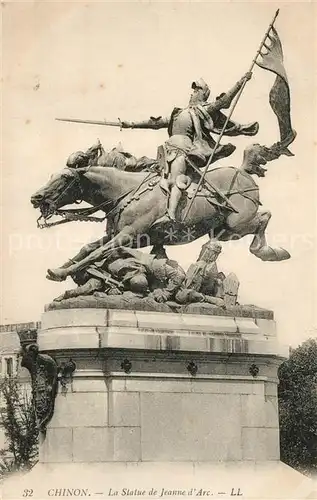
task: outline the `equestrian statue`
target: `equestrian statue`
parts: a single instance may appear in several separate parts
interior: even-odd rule
[[[291,256],[284,248],[273,248],[267,243],[265,233],[271,214],[268,210],[260,210],[259,188],[253,177],[265,177],[267,162],[278,159],[281,155],[294,156],[287,147],[294,141],[296,134],[291,125],[290,112],[290,91],[283,63],[283,54],[280,39],[274,27],[277,12],[262,41],[248,72],[227,92],[209,102],[210,90],[202,78],[192,82],[192,94],[187,107],[174,109],[168,118],[156,117],[140,122],[117,121],[113,122],[67,119],[60,120],[133,128],[154,129],[167,128],[169,138],[159,147],[156,159],[144,157],[138,159],[132,155],[116,148],[107,153],[99,142],[86,152],[76,152],[69,157],[63,170],[53,176],[48,183],[31,197],[32,205],[40,210],[41,227],[55,225],[47,221],[55,215],[60,215],[66,220],[95,220],[90,215],[101,210],[107,220],[106,234],[100,239],[83,247],[78,254],[56,269],[48,269],[47,277],[51,280],[62,281],[69,276],[75,278],[95,264],[107,260],[116,248],[143,248],[152,245],[155,256],[164,253],[164,245],[182,245],[206,235],[214,242],[219,242],[242,238],[247,235],[253,235],[249,252],[264,261],[283,261]],[[269,147],[254,143],[245,148],[240,167],[218,165],[217,161],[232,154],[235,149],[234,144],[219,144],[223,136],[256,135],[260,129],[257,121],[243,126],[230,119],[243,90],[250,79],[255,65],[272,72],[276,78],[270,93],[270,104],[278,120],[280,135],[279,141]],[[81,209],[66,209],[62,207],[83,201],[92,207]],[[228,115],[222,112],[229,108]],[[217,141],[211,135],[216,133]]]

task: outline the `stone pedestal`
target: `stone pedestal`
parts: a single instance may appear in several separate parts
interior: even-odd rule
[[[271,314],[258,317],[217,316],[94,309],[66,309],[44,313],[38,340],[40,351],[51,355],[59,362],[74,360],[76,369],[63,391],[59,388],[55,404],[55,411],[40,447],[40,462],[24,481],[45,477],[46,486],[40,489],[42,498],[57,496],[51,492],[57,488],[88,490],[85,495],[97,497],[125,496],[157,497],[172,496],[228,498],[240,493],[246,498],[274,498],[278,490],[281,498],[291,498],[289,487],[295,484],[299,496],[299,488],[306,492],[304,477],[279,462],[279,437],[277,391],[277,368],[288,353],[277,344],[275,324]],[[125,494],[123,488],[138,489],[134,494]],[[284,496],[280,481],[282,476],[286,478]],[[210,493],[198,495],[201,487]],[[162,489],[175,492],[163,494]],[[156,494],[150,492],[151,487],[157,490]]]

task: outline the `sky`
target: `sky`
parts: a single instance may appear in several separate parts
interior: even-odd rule
[[[219,270],[236,273],[240,281],[239,303],[251,303],[274,310],[281,342],[295,345],[316,334],[316,184],[314,138],[315,90],[316,86],[314,40],[315,5],[310,2],[292,3],[221,3],[192,1],[187,3],[179,2],[26,2],[2,4],[2,154],[2,276],[1,324],[39,320],[45,304],[72,286],[72,282],[54,283],[45,279],[46,269],[59,266],[87,242],[100,238],[104,230],[103,224],[73,223],[45,230],[36,228],[37,213],[30,204],[30,196],[47,182],[52,173],[62,169],[70,152],[90,147],[99,138],[107,150],[121,142],[126,150],[138,156],[156,156],[156,148],[166,139],[166,130],[154,131],[120,130],[114,128],[56,122],[56,116],[102,120],[137,120],[155,116],[168,116],[174,107],[187,105],[192,80],[202,77],[208,82],[214,96],[226,91],[247,71],[265,31],[278,7],[281,11],[275,24],[283,44],[285,63],[291,89],[293,127],[298,135],[291,149],[296,155],[292,158],[283,157],[269,164],[266,178],[258,180],[263,208],[271,210],[272,216],[267,233],[270,244],[287,248],[292,256],[291,260],[278,263],[263,262],[249,254],[250,237],[234,243],[225,243],[218,264]],[[257,67],[232,117],[242,123],[259,120],[260,130],[255,142],[270,145],[279,139],[277,121],[268,103],[268,95],[275,76]],[[186,268],[196,259],[204,239],[185,246],[168,248],[168,254]],[[233,156],[221,161],[225,165],[240,166],[244,147],[250,143],[250,138],[234,138],[237,149]]]

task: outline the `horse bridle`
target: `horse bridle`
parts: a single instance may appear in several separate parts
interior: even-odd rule
[[[83,200],[83,198],[84,192],[81,184],[80,177],[79,173],[74,169],[70,167],[65,167],[65,169],[71,172],[73,178],[71,182],[68,184],[66,186],[57,198],[54,203],[57,204],[57,202],[65,193],[68,189],[69,190],[75,183],[79,189],[80,193],[80,199],[75,200],[74,203],[76,204],[80,204]]]
[[[97,206],[79,209],[66,209],[64,210],[55,208],[58,200],[64,195],[67,190],[77,183],[80,193],[80,198],[74,201],[75,204],[79,204],[83,201],[84,193],[80,179],[80,174],[75,169],[68,167],[64,168],[70,171],[73,177],[72,181],[65,187],[54,202],[50,202],[51,206],[55,206],[53,211],[46,217],[41,214],[37,221],[37,227],[41,229],[50,227],[73,221],[92,222],[103,222],[115,209],[117,204],[129,194],[134,190],[129,189],[115,200],[107,200],[101,203]],[[100,210],[102,210],[109,205],[114,205],[111,211],[107,213],[104,217],[91,217],[91,215]],[[52,223],[45,222],[54,215],[58,215],[64,218],[63,219]],[[40,224],[40,220],[44,217],[44,224]]]
[[[79,173],[74,169],[69,167],[65,167],[65,170],[67,170],[71,173],[72,179],[70,183],[68,183],[58,196],[54,202],[48,200],[47,202],[50,206],[52,210],[48,216],[44,216],[41,214],[37,221],[37,226],[41,228],[48,227],[52,225],[56,225],[56,223],[51,224],[47,224],[46,221],[56,214],[61,215],[65,215],[67,212],[67,210],[63,211],[59,211],[59,209],[56,209],[56,206],[61,197],[70,189],[76,184],[79,189],[80,194],[80,198],[77,199],[72,203],[79,204],[83,201],[84,192],[81,184],[80,177]],[[44,219],[44,224],[40,224],[39,220]],[[75,215],[76,211],[71,211]],[[62,223],[67,221],[59,221]]]

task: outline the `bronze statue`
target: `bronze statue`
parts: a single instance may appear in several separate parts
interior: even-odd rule
[[[85,151],[76,151],[69,156],[66,162],[66,166],[72,168],[82,168],[90,166],[99,166],[112,167],[121,170],[136,172],[145,170],[146,171],[158,171],[159,167],[156,159],[149,158],[145,156],[138,158],[131,154],[123,150],[121,145],[115,147],[108,151],[105,150],[98,138],[96,143]]]
[[[176,295],[176,301],[182,304],[186,304],[196,302],[206,302],[221,307],[225,307],[224,297],[223,293],[219,293],[221,284],[224,278],[223,274],[218,272],[216,261],[221,252],[221,245],[217,242],[211,240],[203,245],[197,260],[195,264],[191,264],[186,274],[186,278],[181,289]]]
[[[98,261],[73,277],[74,281],[79,285],[76,289],[69,290],[55,300],[59,301],[84,295],[89,295],[93,294],[97,297],[101,297],[105,295],[119,295],[127,292],[131,292],[140,297],[148,296],[157,302],[164,302],[174,299],[176,293],[180,288],[185,278],[185,272],[177,263],[166,258],[158,258],[153,254],[146,254],[136,249],[125,247],[118,247],[113,250],[108,252],[108,254],[102,261]]]
[[[119,122],[90,122],[105,125],[149,129],[168,128],[169,138],[163,146],[159,148],[158,161],[162,168],[163,178],[157,170],[137,173],[132,173],[115,168],[86,165],[76,162],[52,178],[47,185],[32,196],[31,201],[34,207],[40,209],[44,225],[54,215],[65,215],[64,206],[80,201],[88,202],[93,207],[85,209],[85,215],[101,209],[107,219],[107,234],[99,240],[86,246],[73,258],[57,269],[48,271],[48,278],[57,281],[65,280],[69,276],[79,276],[81,271],[106,258],[117,247],[142,247],[154,245],[156,254],[165,245],[183,244],[207,235],[221,242],[241,238],[249,234],[253,235],[249,252],[264,261],[280,261],[290,258],[289,252],[282,248],[272,248],[267,244],[265,231],[271,216],[270,211],[260,211],[259,189],[252,176],[264,177],[266,171],[263,165],[284,155],[292,156],[288,148],[297,135],[291,126],[290,111],[290,93],[286,74],[283,64],[283,55],[279,38],[273,26],[279,11],[277,11],[245,76],[227,93],[208,103],[209,89],[202,79],[192,83],[193,92],[188,107],[174,109],[169,118],[153,117],[146,121],[137,123]],[[240,125],[232,121],[231,117],[240,96],[256,64],[277,76],[270,93],[270,104],[277,117],[281,139],[270,147],[254,144],[245,148],[242,167],[211,165],[217,159],[230,155],[236,147],[232,145],[220,145],[221,136],[253,135],[258,132],[258,123]],[[224,293],[215,292],[219,297],[229,295],[228,303],[236,301],[237,281],[232,275],[226,285],[220,279]],[[72,220],[80,220],[79,211],[75,209]],[[231,107],[226,117],[220,110]],[[219,134],[217,141],[211,137],[211,133]],[[98,163],[102,154],[98,154]]]
[[[156,222],[164,222],[169,218],[176,221],[177,210],[183,191],[189,186],[193,177],[192,168],[188,168],[192,163],[197,167],[204,167],[211,155],[216,143],[210,133],[219,134],[224,126],[224,135],[231,136],[245,135],[252,136],[258,132],[259,127],[257,122],[246,125],[241,125],[230,120],[226,124],[226,117],[220,110],[229,108],[233,100],[247,80],[253,75],[249,72],[235,84],[232,89],[209,102],[210,90],[202,78],[192,82],[192,91],[187,108],[175,108],[169,117],[152,117],[148,120],[137,122],[122,121],[118,122],[99,122],[108,125],[118,125],[122,128],[157,129],[168,128],[169,138],[161,148],[160,162],[163,176],[161,186],[170,195],[167,213]],[[227,156],[231,155],[235,149],[234,144],[219,145],[213,153],[213,162]],[[137,171],[137,161],[131,158],[130,163],[135,165]],[[104,153],[97,163],[101,165],[101,159],[105,159]],[[93,121],[83,120],[84,123],[93,123]],[[67,120],[71,121],[81,121],[79,120]]]
[[[105,299],[110,296],[120,296],[117,302],[120,306],[123,300],[131,300],[147,298],[159,303],[167,303],[174,308],[178,305],[186,305],[194,303],[205,303],[223,308],[236,305],[239,283],[233,272],[226,276],[218,271],[216,261],[221,251],[221,245],[214,241],[209,241],[203,245],[198,258],[195,264],[191,264],[186,274],[176,261],[172,261],[160,254],[146,254],[138,250],[125,247],[119,247],[110,252],[102,261],[98,261],[73,276],[73,280],[78,284],[77,288],[65,291],[62,295],[56,298],[53,302],[62,302],[69,299],[82,298],[89,296]]]
[[[164,118],[160,117],[156,118],[152,117],[148,120],[139,122],[121,122],[122,128],[132,128],[155,129],[168,128],[169,139],[165,142],[162,156],[163,176],[162,186],[170,195],[167,214],[171,220],[176,220],[177,209],[182,195],[182,191],[188,187],[192,179],[192,173],[190,167],[188,170],[188,160],[192,161],[197,167],[203,167],[207,162],[216,144],[215,140],[211,137],[211,133],[219,134],[226,121],[226,116],[220,111],[230,107],[232,101],[239,91],[246,80],[251,79],[251,73],[247,73],[232,89],[208,103],[210,89],[203,79],[192,82],[192,92],[187,108],[174,108],[170,117]],[[255,135],[258,131],[258,122],[247,125],[240,125],[230,120],[225,127],[224,134],[229,136],[248,135]],[[213,156],[213,161],[230,155],[235,151],[235,146],[231,144],[218,146]],[[164,221],[168,218],[164,216],[160,221]]]
[[[40,208],[42,215],[45,219],[58,212],[59,208],[81,199],[104,211],[107,217],[107,234],[99,240],[84,247],[75,257],[58,269],[48,271],[48,278],[56,281],[63,280],[98,260],[102,260],[108,251],[116,246],[127,246],[172,245],[186,243],[211,232],[220,241],[227,241],[233,238],[238,239],[248,234],[254,235],[250,248],[251,253],[263,260],[283,260],[290,257],[289,253],[281,248],[271,248],[266,242],[265,231],[271,216],[269,211],[259,211],[259,188],[250,174],[258,175],[258,155],[249,147],[242,168],[228,167],[214,167],[206,174],[206,181],[211,182],[224,192],[235,208],[234,212],[216,193],[212,194],[208,191],[204,191],[201,196],[197,196],[185,224],[179,225],[171,220],[161,226],[154,223],[165,214],[166,196],[160,187],[158,174],[138,173],[131,173],[105,167],[94,167],[74,169],[68,167],[52,178],[47,185],[32,196],[31,200],[34,208]],[[187,195],[183,209],[190,203],[190,191]]]
[[[99,159],[105,152],[101,144],[99,138],[96,143],[92,146],[85,152],[81,151],[77,151],[71,154],[68,158],[66,162],[67,167],[74,168],[81,168],[99,164]]]

